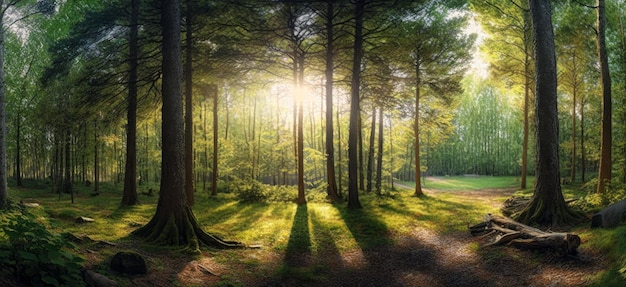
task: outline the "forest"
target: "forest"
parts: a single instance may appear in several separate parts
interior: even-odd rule
[[[626,285],[626,19],[624,0],[153,0],[0,0],[0,286],[622,286]]]

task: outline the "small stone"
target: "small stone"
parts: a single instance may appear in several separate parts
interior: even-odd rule
[[[130,274],[143,274],[147,273],[147,266],[144,258],[139,254],[135,252],[125,251],[121,251],[114,255],[110,263],[110,267],[114,270],[121,273]]]

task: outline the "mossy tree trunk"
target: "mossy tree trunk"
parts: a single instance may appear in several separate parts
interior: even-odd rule
[[[551,6],[549,0],[529,0],[530,13],[531,13],[535,55],[535,78],[536,98],[535,102],[536,126],[536,180],[534,194],[529,204],[516,216],[518,221],[525,224],[536,223],[542,225],[550,225],[555,226],[570,223],[579,216],[567,207],[561,190],[559,162],[559,138],[557,106],[557,81],[554,39],[551,17]]]
[[[161,18],[163,38],[162,50],[163,56],[162,69],[163,73],[162,88],[162,158],[160,190],[156,213],[149,223],[134,232],[138,236],[145,237],[147,241],[163,245],[183,246],[194,251],[198,250],[200,244],[223,248],[231,248],[244,247],[242,243],[225,241],[202,230],[199,226],[188,202],[184,188],[185,180],[184,155],[184,134],[182,108],[182,64],[181,60],[180,31],[179,0],[161,0]]]

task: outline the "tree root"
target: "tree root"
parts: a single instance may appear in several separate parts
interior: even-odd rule
[[[160,217],[155,215],[149,223],[142,227],[132,232],[132,234],[144,238],[148,242],[159,245],[172,246],[182,246],[184,250],[188,250],[197,253],[200,251],[200,245],[204,245],[210,247],[224,249],[247,248],[248,246],[240,242],[224,240],[217,236],[206,232],[200,227],[190,208],[186,207],[181,213],[171,213],[166,217]],[[252,249],[257,246],[251,246]]]

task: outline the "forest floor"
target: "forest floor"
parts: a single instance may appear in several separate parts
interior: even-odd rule
[[[330,243],[316,252],[306,250],[290,256],[288,249],[272,248],[221,251],[203,251],[203,256],[191,259],[174,251],[160,250],[142,250],[150,262],[161,266],[145,275],[126,278],[126,283],[133,286],[352,286],[579,286],[587,286],[595,274],[606,268],[603,264],[603,255],[585,247],[585,237],[578,256],[565,256],[550,252],[521,250],[504,246],[482,247],[488,239],[471,237],[470,232],[455,230],[440,232],[424,226],[412,225],[404,232],[389,231],[390,244],[373,247],[355,248],[345,251]],[[451,194],[467,204],[486,203],[498,209],[503,200],[514,193],[515,189],[494,189],[453,191],[438,191],[425,189],[427,196],[436,197]],[[330,240],[332,230],[314,233],[319,241]],[[91,263],[98,264],[102,259],[95,253],[88,256]],[[133,248],[132,241],[121,244],[129,248]],[[362,231],[355,231],[355,238]]]

